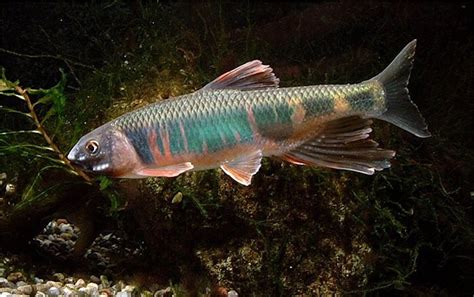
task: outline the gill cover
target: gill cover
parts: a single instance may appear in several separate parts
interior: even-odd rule
[[[139,166],[140,162],[138,157],[133,147],[128,140],[124,133],[114,127],[111,123],[107,123],[82,137],[71,150],[67,157],[72,163],[87,171],[119,177],[129,175],[133,170]]]

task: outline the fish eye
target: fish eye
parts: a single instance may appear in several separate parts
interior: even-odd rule
[[[85,149],[92,155],[94,155],[98,153],[99,149],[99,143],[95,140],[91,140],[85,145]]]

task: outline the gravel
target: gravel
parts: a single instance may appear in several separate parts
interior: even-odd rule
[[[105,273],[101,275],[91,275],[87,278],[74,277],[60,272],[56,272],[39,277],[24,272],[15,268],[15,263],[20,261],[0,254],[0,297],[6,297],[33,296],[37,297],[68,296],[94,296],[101,297],[118,296],[122,297],[145,296],[169,297],[176,296],[172,287],[163,287],[157,284],[150,285],[155,288],[153,291],[143,290],[132,284],[128,284],[122,280],[112,281],[106,275],[116,267],[123,267],[121,260],[125,263],[128,258],[144,258],[146,254],[143,243],[135,243],[129,240],[122,234],[118,232],[101,233],[94,241],[85,254],[84,257],[96,270]],[[41,233],[32,239],[32,244],[42,255],[67,261],[80,234],[80,229],[65,219],[56,219],[48,223]],[[230,291],[226,295],[230,297],[239,297],[235,291]]]

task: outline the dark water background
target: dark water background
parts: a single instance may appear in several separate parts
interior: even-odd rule
[[[61,147],[66,152],[82,134],[120,113],[148,102],[198,89],[214,77],[249,60],[258,59],[272,66],[283,86],[359,82],[379,73],[410,40],[417,39],[416,59],[409,86],[411,96],[426,119],[433,137],[424,141],[381,123],[376,134],[381,143],[399,151],[401,158],[394,162],[395,187],[374,197],[391,202],[378,209],[389,213],[404,226],[407,236],[393,241],[388,231],[385,239],[400,249],[416,249],[415,266],[407,277],[395,277],[382,267],[393,251],[382,243],[376,228],[367,227],[367,239],[377,251],[373,260],[364,259],[374,265],[364,288],[345,280],[335,291],[357,291],[377,294],[432,295],[473,295],[472,167],[473,155],[473,96],[472,92],[473,64],[472,5],[466,2],[446,3],[362,2],[320,3],[304,2],[252,3],[188,3],[158,4],[137,1],[100,3],[2,3],[0,9],[0,62],[10,80],[19,80],[24,87],[49,88],[60,80],[59,68],[63,68],[68,78],[65,92],[68,99],[63,116],[49,127]],[[208,241],[215,239],[222,254],[242,234],[227,225],[210,228],[211,232],[230,232],[227,239],[207,234],[198,227],[203,221],[184,215],[168,222],[168,228],[150,225],[156,213],[145,213],[151,200],[137,198],[133,190],[118,191],[132,207],[110,216],[108,199],[93,199],[101,195],[83,188],[75,193],[67,192],[63,198],[43,209],[28,213],[29,217],[17,225],[8,223],[9,232],[2,232],[0,252],[13,253],[18,249],[34,265],[74,271],[61,262],[39,256],[27,242],[55,214],[70,213],[71,208],[94,213],[94,234],[117,225],[126,233],[133,233],[154,250],[167,241],[163,249],[177,248],[177,253],[158,252],[149,262],[158,267],[173,266],[173,258],[181,256],[193,266],[206,265],[191,259],[194,238],[179,241],[170,230],[181,230],[185,237],[194,231]],[[320,266],[293,276],[300,287],[296,288],[273,277],[291,277],[291,272],[276,273],[277,268],[265,268],[271,279],[246,279],[245,275],[224,280],[221,284],[237,287],[248,295],[265,296],[257,287],[270,295],[303,294]],[[18,151],[18,159],[2,159],[0,163],[18,184],[18,195],[38,168],[25,166]],[[355,177],[351,174],[329,173],[336,180],[344,179],[345,193],[365,193],[372,184],[373,177]],[[399,203],[410,208],[402,201],[404,196],[430,202],[415,205],[415,218],[405,218],[393,205]],[[178,269],[168,267],[161,277],[179,282],[185,278]],[[272,161],[261,175],[283,175]],[[381,215],[368,212],[365,225],[376,226]],[[19,128],[20,123],[4,118],[1,124],[10,129]],[[266,200],[266,190],[241,195]],[[389,262],[402,271],[411,265],[410,257],[404,263]],[[324,201],[322,189],[304,194]],[[322,218],[318,223],[328,230],[332,221]],[[297,200],[295,209],[313,208]],[[297,176],[287,182],[289,187],[300,180]],[[267,181],[263,177],[257,183],[261,189]],[[352,234],[342,232],[336,235],[345,239]],[[213,279],[213,269],[203,268]],[[322,182],[319,187],[331,187],[335,185]],[[216,221],[232,222],[215,215]],[[278,257],[269,262],[279,267]],[[160,82],[169,78],[177,83]],[[292,204],[293,199],[279,201]],[[286,225],[290,233],[293,222]],[[9,101],[9,106],[22,108]],[[432,185],[416,186],[431,181]],[[406,281],[389,283],[394,279]],[[318,258],[323,254],[313,251]],[[3,217],[8,218],[9,208]],[[126,106],[117,108],[119,102]],[[216,223],[209,219],[206,224]]]

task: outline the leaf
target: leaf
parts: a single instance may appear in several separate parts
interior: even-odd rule
[[[52,109],[48,113],[43,122],[52,115],[58,115],[61,119],[64,114],[64,110],[66,102],[66,97],[64,94],[64,90],[66,83],[66,76],[63,70],[60,68],[61,76],[61,80],[54,86],[48,89],[28,89],[28,92],[34,95],[44,95],[35,102],[33,106],[41,104],[52,104]]]
[[[18,114],[21,115],[25,116],[31,119],[32,117],[30,113],[18,111],[18,110],[8,108],[0,105],[0,110],[5,112]]]
[[[108,178],[105,176],[99,176],[98,179],[100,181],[99,186],[101,191],[105,190],[106,189],[112,184],[112,180]]]
[[[4,135],[8,135],[25,134],[40,134],[41,136],[41,132],[38,130],[19,130],[17,131],[4,131],[0,132],[0,136]]]
[[[5,75],[5,68],[4,68],[0,66],[0,94],[3,94],[3,91],[14,91],[16,86],[18,86],[19,82],[19,81],[12,82],[7,79]]]

